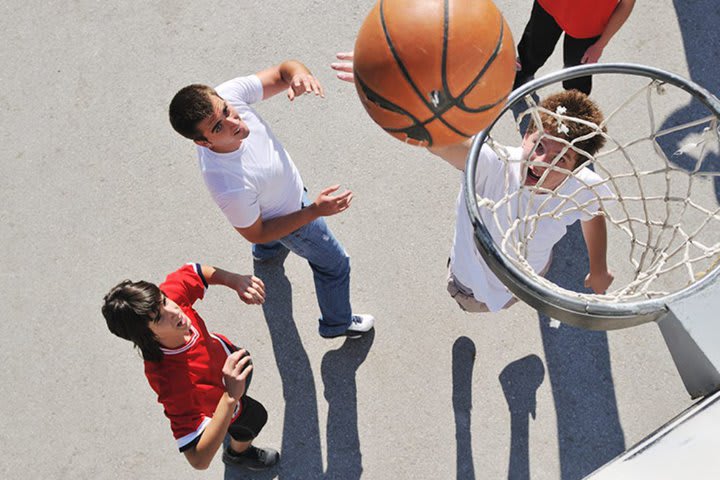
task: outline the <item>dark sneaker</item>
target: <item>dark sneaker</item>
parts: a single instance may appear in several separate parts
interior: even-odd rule
[[[350,326],[343,332],[339,334],[328,336],[322,334],[323,338],[336,338],[340,337],[355,338],[359,338],[369,331],[373,329],[375,320],[373,316],[368,314],[353,314]]]
[[[270,448],[259,448],[252,445],[240,454],[227,447],[223,449],[222,461],[228,465],[240,466],[255,471],[268,469],[273,466],[279,461],[280,455],[278,451]]]

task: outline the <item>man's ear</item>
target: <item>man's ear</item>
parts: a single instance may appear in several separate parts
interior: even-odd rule
[[[195,139],[194,142],[196,144],[203,147],[210,148],[212,147],[212,143],[206,140],[199,140]]]

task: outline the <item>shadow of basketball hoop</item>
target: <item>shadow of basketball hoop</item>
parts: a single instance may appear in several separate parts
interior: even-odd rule
[[[691,2],[680,0],[673,0],[683,41],[690,79],[716,95],[720,92],[720,76],[711,60],[720,57],[720,38],[717,27],[720,22],[720,11],[715,0],[699,0]],[[669,115],[659,130],[661,130],[699,118],[707,114],[707,109],[698,102],[694,101],[679,108]],[[687,132],[676,132],[658,141],[665,152],[677,152],[687,140]],[[720,171],[720,152],[715,151],[707,154],[703,161],[702,171]],[[673,155],[668,158],[680,168],[687,170],[694,168],[694,160],[691,156],[681,155]],[[716,198],[720,203],[720,177],[716,176],[714,182]]]

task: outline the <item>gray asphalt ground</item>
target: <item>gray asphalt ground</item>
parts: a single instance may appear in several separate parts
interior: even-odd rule
[[[355,33],[373,2],[277,1],[209,2],[30,2],[6,1],[0,8],[1,150],[3,166],[0,184],[2,318],[8,329],[1,337],[0,479],[149,478],[245,478],[245,473],[225,468],[218,456],[207,472],[194,472],[176,449],[168,424],[143,375],[142,362],[130,344],[109,334],[99,311],[103,294],[121,279],[158,281],[186,261],[198,261],[249,274],[254,269],[248,244],[231,229],[204,189],[191,144],[173,133],[167,121],[166,106],[177,89],[191,82],[217,83],[294,57],[306,63],[326,86],[326,99],[302,98],[291,104],[281,95],[257,107],[294,158],[311,193],[337,182],[356,193],[352,209],[328,221],[353,258],[352,297],[355,310],[377,316],[376,334],[357,342],[327,341],[317,336],[317,312],[310,268],[294,255],[287,258],[284,274],[277,269],[257,272],[267,282],[269,299],[265,309],[244,306],[226,289],[213,287],[198,308],[210,327],[252,350],[256,367],[251,393],[267,406],[271,418],[257,443],[282,449],[282,466],[257,478],[316,479],[583,478],[691,404],[655,325],[605,333],[547,326],[548,320],[523,304],[497,315],[471,316],[460,311],[444,290],[445,264],[452,237],[459,174],[422,150],[403,145],[378,129],[364,112],[352,86],[335,80],[328,66],[337,50],[352,49]],[[719,89],[720,17],[715,0],[638,2],[630,19],[606,50],[603,60],[644,63],[689,76],[716,93]],[[571,261],[581,240],[577,230],[557,250],[552,274],[579,283],[585,264]],[[518,40],[530,12],[531,0],[497,0]],[[561,58],[557,51],[542,73],[560,68]]]

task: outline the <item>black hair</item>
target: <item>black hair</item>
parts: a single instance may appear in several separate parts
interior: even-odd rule
[[[112,288],[103,300],[102,312],[110,332],[119,337],[133,342],[140,351],[144,360],[159,362],[163,357],[161,347],[154,334],[149,327],[149,322],[158,320],[162,298],[162,294],[159,288],[154,284],[144,281],[133,282],[126,280]]]

